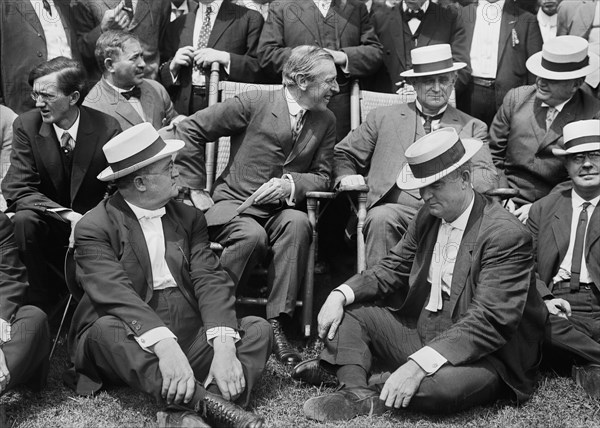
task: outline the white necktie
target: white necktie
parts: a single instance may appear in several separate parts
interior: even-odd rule
[[[437,312],[443,308],[443,302],[442,293],[444,282],[449,287],[451,283],[452,271],[445,267],[447,264],[453,266],[455,261],[458,250],[458,243],[452,241],[452,232],[455,228],[448,223],[442,222],[440,227],[439,240],[436,244],[431,264],[432,272],[430,298],[428,303],[425,309],[433,312]]]
[[[555,107],[549,106],[548,107],[546,114],[546,130],[549,130],[552,124],[559,112],[558,111]]]

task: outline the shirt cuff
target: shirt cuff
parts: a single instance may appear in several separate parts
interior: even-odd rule
[[[3,319],[0,318],[0,341],[3,343],[9,342],[11,339],[11,324],[7,321]]]
[[[290,182],[291,186],[290,196],[285,201],[288,206],[295,206],[295,184],[293,178],[290,174],[284,174],[282,178]]]
[[[177,84],[178,82],[177,83],[178,78],[178,74],[176,75],[175,75],[170,71],[172,70],[169,70],[170,76],[171,74],[172,84]]]
[[[432,375],[440,369],[448,360],[431,347],[425,346],[418,351],[409,356],[409,359],[413,360],[416,363],[426,372],[428,376]]]
[[[237,343],[241,338],[238,332],[232,328],[228,327],[214,327],[206,331],[207,341],[212,347],[213,343],[213,340],[219,336],[222,340],[227,337],[234,337],[234,343]]]
[[[355,299],[355,296],[353,291],[349,285],[345,284],[341,284],[341,285],[334,289],[340,292],[344,295],[346,300],[345,305],[346,306],[347,306],[353,303]]]
[[[344,54],[345,58],[345,62],[343,66],[341,67],[340,67],[342,71],[345,75],[349,75],[350,74],[349,67],[349,63],[347,54],[345,52],[341,51]]]
[[[229,53],[227,53],[228,59],[227,58],[227,63],[224,67],[224,69],[228,76],[230,73],[231,61],[231,57]]]
[[[177,341],[177,337],[166,327],[156,327],[139,336],[140,337],[134,336],[134,338],[140,347],[145,351],[151,353],[155,353],[149,349],[161,340],[169,338],[173,338]]]

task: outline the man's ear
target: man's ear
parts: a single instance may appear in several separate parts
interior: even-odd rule
[[[297,86],[300,90],[305,91],[307,90],[308,82],[308,80],[305,74],[298,74],[297,78],[296,79]]]
[[[76,105],[79,100],[81,96],[80,92],[79,91],[75,91],[71,93],[69,103],[71,106]]]
[[[144,176],[140,175],[136,176],[135,176],[132,182],[133,182],[135,189],[141,192],[145,192],[146,190],[146,186],[144,178]]]
[[[112,72],[113,72],[114,69],[113,64],[113,59],[109,57],[104,59],[104,66],[107,71]]]

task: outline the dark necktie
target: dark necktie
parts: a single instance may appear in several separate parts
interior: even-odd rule
[[[295,119],[296,117],[296,122],[293,130],[292,131],[294,145],[296,143],[299,136],[301,132],[303,124],[306,111],[302,109],[296,114]]]
[[[419,115],[426,120],[425,121],[423,125],[426,135],[432,131],[432,122],[435,120],[441,120],[442,116],[443,116],[444,112],[442,112],[436,115],[430,116],[432,115],[427,115],[422,112],[418,110]]]
[[[197,49],[202,49],[207,47],[210,34],[211,30],[211,20],[212,8],[211,6],[207,6],[201,30],[199,36],[197,44]]]
[[[571,271],[570,286],[571,292],[577,292],[579,289],[581,267],[583,259],[584,245],[584,239],[588,221],[587,209],[591,202],[584,202],[579,217],[576,230],[571,267]]]
[[[141,89],[137,86],[132,89],[128,91],[123,92],[120,94],[128,100],[132,97],[134,97],[138,99],[138,100],[141,99]]]
[[[425,13],[421,8],[417,11],[413,11],[409,9],[405,10],[407,11],[404,11],[403,19],[407,22],[414,18],[419,19],[417,20],[422,20]]]
[[[43,6],[46,11],[47,11],[50,16],[52,16],[51,6],[50,5],[48,1],[49,0],[42,0]]]

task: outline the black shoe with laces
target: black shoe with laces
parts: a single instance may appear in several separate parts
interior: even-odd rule
[[[268,320],[273,330],[273,353],[279,361],[287,365],[296,365],[301,361],[301,357],[298,351],[288,342],[280,322],[278,319],[273,318]]]

